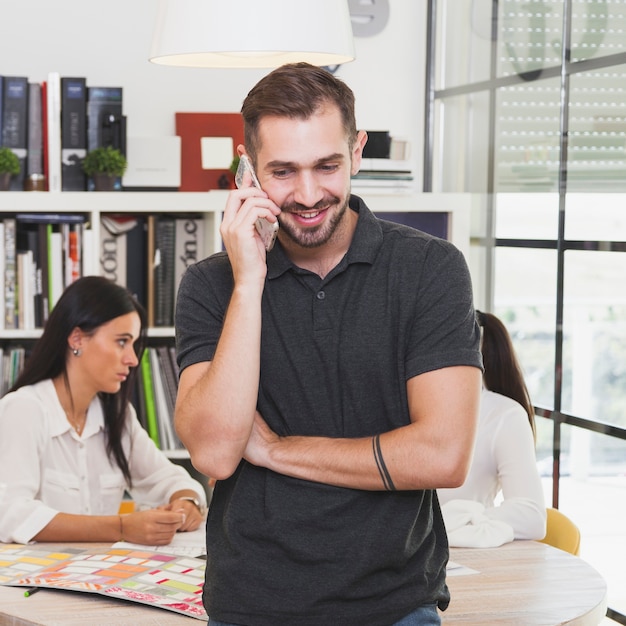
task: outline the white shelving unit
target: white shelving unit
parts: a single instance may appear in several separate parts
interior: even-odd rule
[[[63,193],[43,192],[0,192],[0,220],[4,214],[29,213],[81,213],[87,216],[93,243],[100,240],[100,216],[105,213],[198,213],[205,215],[205,248],[211,253],[222,249],[219,226],[228,191],[214,190],[206,192],[67,192]],[[370,208],[377,213],[394,212],[444,212],[448,214],[448,238],[469,258],[470,212],[473,200],[472,194],[454,193],[415,193],[411,191],[392,193],[385,189],[361,188],[354,184],[353,192],[362,197]],[[27,339],[36,338],[41,334],[41,330],[0,330],[0,340]],[[169,326],[149,329],[150,337],[172,338],[175,330]],[[98,248],[95,244],[92,250],[83,250],[83,254],[88,256],[91,267],[99,268]]]
[[[107,213],[165,213],[170,214],[197,213],[205,216],[205,249],[211,253],[221,249],[221,240],[219,230],[222,212],[228,191],[215,190],[208,192],[69,192],[62,193],[44,192],[4,192],[0,194],[0,219],[6,214],[29,213],[48,213],[53,214],[70,213],[87,215],[87,226],[92,232],[93,249],[82,249],[89,267],[99,269],[98,247],[97,243],[100,239],[101,215]],[[0,339],[31,339],[40,336],[42,330],[4,329],[0,331]],[[149,336],[154,337],[172,337],[174,333],[173,327],[149,328]]]

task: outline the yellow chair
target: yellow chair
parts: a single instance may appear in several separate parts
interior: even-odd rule
[[[552,508],[547,508],[547,529],[546,536],[540,541],[577,556],[580,554],[580,541],[581,537],[579,529],[573,521],[559,510]]]

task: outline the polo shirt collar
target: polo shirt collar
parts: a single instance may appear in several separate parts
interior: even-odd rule
[[[356,263],[364,263],[373,264],[383,240],[382,230],[377,219],[359,196],[351,195],[349,201],[349,208],[357,212],[359,216],[353,239],[346,256],[347,264]],[[268,272],[267,276],[268,280],[277,278],[289,270],[293,269],[294,265],[287,256],[279,241],[278,241],[267,257]]]

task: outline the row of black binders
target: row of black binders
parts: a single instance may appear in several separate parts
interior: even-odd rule
[[[123,91],[121,87],[108,87],[88,86],[85,77],[61,77],[58,72],[49,72],[46,82],[35,82],[24,76],[0,76],[0,146],[8,147],[20,158],[21,168],[20,174],[12,179],[11,190],[85,191],[93,189],[93,182],[87,178],[82,169],[82,163],[88,151],[103,146],[111,146],[126,154],[126,118],[123,114]]]

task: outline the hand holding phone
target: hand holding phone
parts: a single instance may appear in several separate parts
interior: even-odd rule
[[[261,238],[267,251],[271,250],[275,242],[279,226],[278,222],[271,222],[264,218],[258,218],[255,223],[255,227]],[[253,187],[261,188],[260,184],[249,159],[246,155],[241,155],[237,171],[235,177],[235,183],[238,189],[242,187],[245,172],[249,172]]]

